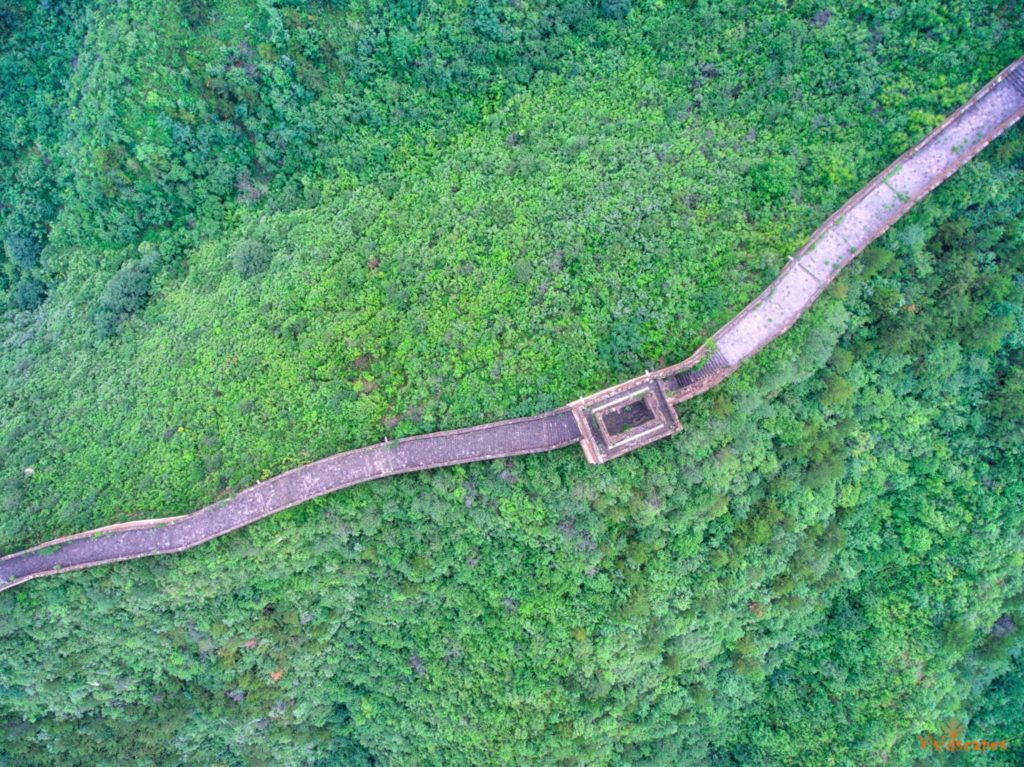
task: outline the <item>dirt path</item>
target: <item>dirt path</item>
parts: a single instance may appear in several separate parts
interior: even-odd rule
[[[342,453],[296,468],[186,516],[125,523],[69,536],[0,558],[0,592],[37,577],[124,560],[185,550],[303,502],[372,479],[457,464],[553,450],[583,441],[588,461],[601,462],[668,435],[679,428],[669,406],[706,392],[793,324],[849,262],[917,202],[1024,115],[1024,59],[1019,59],[989,83],[918,145],[907,152],[849,200],[820,227],[767,288],[686,361],[583,398],[574,404],[542,415],[402,439]]]

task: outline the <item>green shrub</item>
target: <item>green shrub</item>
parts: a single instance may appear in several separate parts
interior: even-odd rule
[[[622,19],[631,11],[631,0],[602,0],[601,7],[601,12],[604,17],[612,19]]]
[[[237,273],[245,280],[265,271],[269,265],[272,255],[270,249],[264,244],[254,240],[246,239],[237,244],[232,253],[232,259]]]
[[[797,179],[797,168],[795,162],[789,158],[771,158],[758,164],[749,172],[753,190],[758,198],[771,201],[781,200],[789,195]]]
[[[93,319],[98,332],[101,338],[111,338],[117,335],[120,324],[120,319],[113,313],[101,307],[96,312]]]
[[[99,299],[99,305],[94,315],[94,322],[101,336],[106,338],[116,335],[121,323],[131,315],[145,307],[149,300],[151,279],[155,269],[152,259],[146,259],[143,265],[133,261],[126,262],[106,285]]]
[[[17,266],[25,270],[31,269],[38,265],[43,243],[33,235],[11,234],[4,240],[4,248],[8,259]]]
[[[16,286],[13,297],[14,303],[17,308],[24,311],[29,311],[34,309],[41,305],[45,299],[46,295],[46,290],[44,285],[40,281],[33,279],[24,279]]]
[[[117,315],[126,316],[132,314],[145,306],[149,297],[150,273],[134,264],[130,263],[120,269],[108,283],[103,292],[100,299],[102,307]]]

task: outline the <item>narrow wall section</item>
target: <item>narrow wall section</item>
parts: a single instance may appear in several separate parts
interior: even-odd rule
[[[916,146],[904,154],[860,191],[826,221],[784,268],[768,288],[713,336],[713,347],[734,369],[789,328],[849,262],[920,200],[1024,115],[1024,59],[1019,59],[1002,72]],[[694,396],[707,389],[697,389],[687,395]]]

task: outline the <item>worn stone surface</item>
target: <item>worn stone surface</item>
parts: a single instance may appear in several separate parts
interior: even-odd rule
[[[773,283],[770,289],[744,311],[736,322],[716,336],[717,349],[731,365],[735,366],[753,354],[770,340],[780,334],[813,302],[823,283],[802,269],[798,268],[791,262]]]

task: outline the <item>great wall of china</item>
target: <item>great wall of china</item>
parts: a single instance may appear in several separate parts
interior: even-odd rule
[[[35,578],[125,560],[183,551],[306,501],[363,482],[404,473],[557,449],[580,442],[589,463],[603,463],[680,430],[675,405],[709,390],[795,323],[846,265],[915,204],[1024,115],[1024,57],[1011,64],[925,138],[878,175],[822,224],[768,287],[685,361],[644,375],[540,415],[400,439],[342,453],[300,466],[242,491],[233,497],[182,516],[129,522],[71,535],[0,557],[0,592]]]

